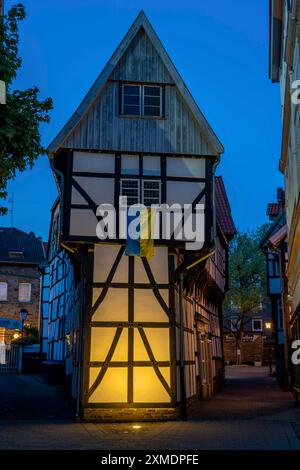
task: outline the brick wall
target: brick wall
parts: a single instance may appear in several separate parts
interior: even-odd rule
[[[177,420],[180,416],[180,412],[179,408],[100,408],[94,409],[88,408],[83,410],[83,419],[92,422],[124,422],[147,421],[156,421]]]
[[[28,316],[25,325],[30,325],[34,327],[38,327],[39,311],[40,281],[40,276],[36,266],[0,266],[0,282],[5,282],[8,284],[7,297],[7,301],[0,301],[0,317],[11,318],[18,320],[21,320],[20,309],[25,308],[28,312]],[[19,302],[18,297],[18,287],[19,283],[31,283],[31,302]]]
[[[246,334],[241,343],[241,363],[246,363],[263,362],[263,336],[260,334]],[[224,334],[224,354],[225,362],[230,363],[236,363],[237,354],[235,338],[231,333],[227,333],[229,334]]]

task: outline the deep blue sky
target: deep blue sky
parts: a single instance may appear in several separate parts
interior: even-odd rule
[[[28,15],[20,27],[20,51],[23,61],[15,86],[21,89],[35,85],[41,89],[41,97],[52,96],[54,103],[50,124],[42,127],[43,143],[47,146],[73,112],[113,52],[141,9],[144,10],[202,111],[225,147],[218,173],[223,175],[231,204],[235,222],[239,230],[252,229],[266,221],[266,203],[275,198],[277,186],[282,185],[282,177],[278,170],[278,160],[280,148],[280,107],[279,86],[271,83],[268,78],[268,0],[216,0],[212,2],[205,0],[108,0],[23,0]],[[9,193],[13,192],[15,202],[14,225],[26,231],[32,230],[47,240],[51,207],[57,193],[47,157],[40,157],[32,171],[26,171],[9,184]],[[8,215],[0,220],[0,225],[10,225],[10,219]],[[5,0],[6,9],[18,1]]]

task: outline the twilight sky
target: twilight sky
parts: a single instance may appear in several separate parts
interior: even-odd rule
[[[51,114],[51,123],[41,128],[44,145],[48,145],[76,108],[127,31],[141,9],[143,9],[205,116],[225,147],[218,173],[223,176],[231,205],[234,219],[238,229],[244,231],[253,229],[266,221],[266,206],[269,201],[275,200],[276,188],[284,183],[278,168],[280,145],[280,97],[278,84],[272,84],[268,78],[268,0],[253,0],[249,3],[242,0],[216,0],[212,2],[205,0],[85,0],[23,0],[28,15],[20,27],[20,53],[23,63],[14,87],[21,89],[37,85],[40,89],[40,98],[53,97],[54,109]],[[47,241],[50,218],[50,210],[57,193],[47,156],[39,158],[33,170],[19,175],[8,186],[9,193],[14,193],[14,226],[26,231],[32,230]],[[0,218],[0,226],[10,226],[10,215]],[[5,10],[18,1],[5,0]]]

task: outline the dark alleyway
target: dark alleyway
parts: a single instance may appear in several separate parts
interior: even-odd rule
[[[72,418],[73,414],[67,402],[62,397],[60,391],[57,387],[51,387],[46,384],[41,376],[36,375],[0,374],[0,420],[17,420],[29,419],[34,420],[47,419],[67,419]]]

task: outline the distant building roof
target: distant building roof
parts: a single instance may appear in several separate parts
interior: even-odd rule
[[[27,233],[18,229],[9,227],[0,227],[0,263],[23,263],[38,264],[45,259],[44,251],[41,239],[37,238],[33,232]]]
[[[225,235],[229,238],[233,237],[237,232],[232,216],[231,212],[231,208],[228,200],[222,176],[215,176],[216,202],[216,215],[217,221]]]

